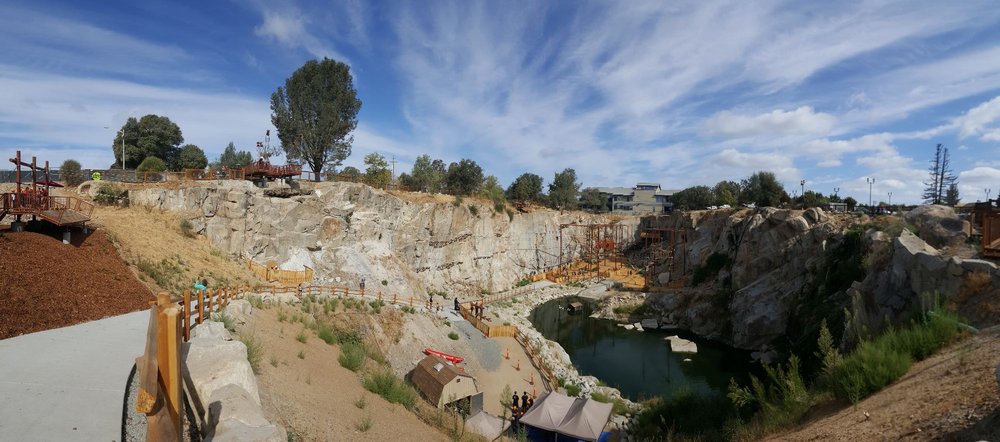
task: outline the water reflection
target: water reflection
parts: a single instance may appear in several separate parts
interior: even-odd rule
[[[655,396],[668,395],[681,388],[689,388],[700,395],[725,394],[730,377],[734,377],[739,381],[745,381],[749,368],[748,353],[685,335],[679,334],[698,343],[698,354],[673,353],[663,338],[672,334],[657,330],[642,332],[625,329],[608,320],[591,318],[593,303],[573,297],[553,300],[536,307],[530,316],[531,324],[547,338],[563,345],[580,374],[595,376],[611,386],[619,388],[623,394],[633,400],[641,400]],[[578,313],[569,313],[567,307],[570,302],[584,302],[584,310]]]

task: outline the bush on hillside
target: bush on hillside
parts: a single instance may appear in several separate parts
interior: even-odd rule
[[[161,159],[155,156],[151,156],[144,159],[136,169],[136,173],[151,172],[162,172],[166,170],[166,166],[165,162]]]
[[[68,186],[73,187],[77,186],[83,182],[85,178],[82,172],[80,163],[72,159],[68,159],[63,162],[59,169],[60,175],[60,179]]]

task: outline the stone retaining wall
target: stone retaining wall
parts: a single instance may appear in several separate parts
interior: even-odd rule
[[[286,441],[287,437],[284,428],[268,421],[264,416],[261,406],[256,379],[248,360],[246,346],[238,340],[234,340],[221,322],[207,321],[192,329],[191,340],[183,345],[184,359],[189,376],[188,387],[197,413],[203,422],[202,430],[206,440],[225,441]],[[231,317],[245,320],[251,312],[250,304],[244,300],[233,300],[224,311]]]

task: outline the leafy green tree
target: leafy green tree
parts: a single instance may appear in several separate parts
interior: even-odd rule
[[[833,194],[828,196],[828,201],[831,203],[839,203],[844,201],[837,194]]]
[[[761,171],[755,173],[741,182],[741,192],[739,198],[740,204],[752,203],[759,207],[777,207],[784,200],[788,199],[787,194],[772,172]]]
[[[569,168],[555,174],[553,183],[549,185],[549,194],[548,198],[550,207],[561,209],[575,209],[578,203],[577,198],[581,184],[577,182],[576,178],[575,169]]]
[[[198,146],[191,144],[187,144],[181,147],[176,159],[174,170],[191,169],[203,169],[207,166],[208,160],[203,150]]]
[[[169,162],[173,160],[179,151],[178,146],[184,141],[180,128],[167,117],[149,114],[137,119],[131,117],[125,122],[111,146],[115,156],[115,163],[112,168],[121,167],[122,159],[122,140],[124,136],[125,154],[125,168],[135,168],[146,158],[151,156],[159,158]]]
[[[797,203],[801,208],[819,207],[826,206],[829,202],[829,198],[826,197],[821,193],[809,190],[805,192],[805,194],[795,199]]]
[[[485,179],[480,189],[479,194],[481,197],[489,199],[496,204],[500,204],[505,203],[506,200],[503,188],[499,183],[499,181],[494,175],[488,175]]]
[[[682,190],[671,196],[675,208],[682,210],[701,210],[713,205],[716,197],[708,186],[694,186]]]
[[[388,163],[382,155],[375,152],[373,152],[365,156],[364,163],[367,167],[365,173],[365,182],[373,187],[384,188],[389,184],[392,178]]]
[[[451,163],[447,169],[446,180],[446,188],[448,193],[454,195],[469,195],[477,193],[484,181],[482,168],[474,161],[469,159],[463,159],[458,163]]]
[[[712,190],[714,197],[714,205],[721,206],[725,205],[734,206],[738,203],[738,196],[740,193],[740,184],[734,181],[721,181],[716,184]]]
[[[145,172],[162,172],[166,170],[166,163],[161,159],[157,157],[151,156],[144,159],[142,163],[137,166],[136,171],[140,173]]]
[[[252,162],[252,154],[247,151],[237,151],[233,142],[230,142],[220,156],[217,162],[220,167],[236,169],[244,167]]]
[[[410,184],[405,183],[403,184],[415,191],[430,192],[435,193],[440,191],[446,175],[446,170],[444,164],[441,160],[431,160],[429,155],[424,154],[417,157],[415,161],[410,175],[409,176]]]
[[[339,175],[348,180],[357,182],[363,176],[360,170],[352,166],[348,166],[343,168]]]
[[[522,202],[534,202],[542,200],[542,184],[543,180],[540,176],[530,173],[524,173],[513,181],[508,188],[506,192],[508,200]]]
[[[353,137],[349,135],[357,127],[357,115],[363,103],[357,97],[349,67],[341,62],[325,58],[321,61],[311,60],[307,62],[287,79],[284,87],[279,87],[271,98],[272,120],[287,157],[291,160],[302,160],[310,166],[317,182],[324,166],[338,167],[350,154]]]
[[[843,201],[847,206],[848,210],[851,211],[855,210],[855,209],[857,205],[857,201],[852,197],[846,197]]]
[[[589,186],[581,191],[579,204],[580,208],[586,210],[597,213],[603,213],[609,211],[608,200],[598,189]]]
[[[80,163],[72,159],[66,159],[59,168],[60,179],[68,186],[77,186],[83,182],[85,178],[82,172]]]
[[[949,184],[944,200],[944,203],[949,206],[953,207],[958,205],[960,201],[960,197],[958,188],[956,183],[953,182]]]

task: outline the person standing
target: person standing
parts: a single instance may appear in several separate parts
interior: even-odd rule
[[[517,408],[518,406],[519,397],[516,391],[515,391],[513,395],[512,400],[513,407]]]
[[[526,390],[522,393],[521,399],[522,409],[523,409],[527,408],[528,400],[529,399]]]
[[[456,312],[460,312],[460,303],[458,298],[457,295],[454,299],[454,308]]]

